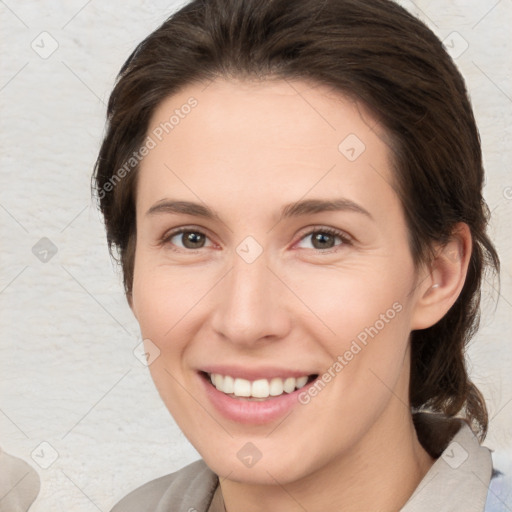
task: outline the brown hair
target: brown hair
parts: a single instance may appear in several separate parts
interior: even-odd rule
[[[396,188],[403,206],[409,231],[411,252],[416,264],[430,260],[433,243],[445,243],[457,222],[466,222],[474,242],[466,281],[460,296],[445,317],[432,327],[412,332],[410,399],[412,408],[441,412],[448,416],[462,415],[483,440],[486,435],[488,420],[484,399],[467,374],[464,352],[466,346],[478,327],[482,278],[486,267],[499,273],[499,258],[486,232],[489,213],[482,195],[483,171],[479,136],[463,79],[437,37],[420,21],[390,0],[193,0],[174,14],[138,45],[121,70],[108,104],[108,126],[95,167],[94,183],[104,217],[110,251],[116,249],[122,265],[126,295],[130,298],[133,276],[135,241],[135,201],[137,165],[127,171],[126,164],[142,145],[147,133],[150,117],[161,101],[191,83],[208,81],[217,77],[302,79],[327,86],[366,105],[385,128],[393,152]]]

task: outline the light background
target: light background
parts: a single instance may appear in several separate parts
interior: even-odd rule
[[[140,341],[137,325],[123,297],[120,276],[109,259],[100,217],[90,197],[90,177],[104,127],[105,104],[119,68],[137,44],[176,8],[176,2],[74,0],[16,1],[0,1],[1,39],[0,80],[0,336],[0,446],[7,452],[27,461],[38,470],[42,483],[40,495],[30,511],[106,511],[126,493],[142,483],[175,470],[198,458],[163,406],[153,386],[148,371],[132,353]],[[512,93],[510,56],[512,52],[512,0],[416,0],[400,2],[426,23],[449,45],[467,82],[481,135],[487,173],[485,196],[493,213],[492,234],[503,262],[501,297],[496,311],[491,301],[484,304],[482,327],[470,350],[472,376],[487,398],[492,420],[486,445],[495,450],[498,466],[512,468],[512,348],[510,337],[512,306],[512,178],[511,169]],[[34,255],[33,246],[47,236],[58,252]],[[53,449],[59,456],[47,470],[38,465],[52,461]],[[49,56],[54,39],[59,47]]]

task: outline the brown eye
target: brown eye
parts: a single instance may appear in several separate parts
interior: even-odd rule
[[[304,236],[303,236],[298,245],[299,248],[322,250],[329,249],[333,249],[339,246],[345,245],[350,243],[350,240],[341,232],[331,229],[324,228],[311,231]]]
[[[327,233],[321,232],[317,232],[313,234],[311,239],[313,247],[317,249],[321,249],[330,248],[334,247],[335,243],[335,236]]]
[[[180,248],[185,249],[199,249],[205,247],[208,239],[205,234],[198,231],[188,230],[181,230],[173,233],[167,238],[167,242]]]
[[[186,232],[182,234],[182,241],[184,246],[188,248],[194,249],[203,247],[205,242],[205,237],[203,234],[195,232]]]

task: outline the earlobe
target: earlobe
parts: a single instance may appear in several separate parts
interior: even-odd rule
[[[457,299],[464,285],[472,249],[472,241],[469,227],[464,223],[458,223],[453,230],[451,238],[447,243],[436,248],[435,257],[431,263],[429,271],[426,277],[424,276],[417,289],[417,300],[411,326],[412,330],[429,328],[443,318]]]

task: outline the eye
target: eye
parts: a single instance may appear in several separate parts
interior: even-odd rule
[[[350,242],[349,238],[343,233],[332,228],[317,228],[303,236],[297,245],[297,246],[301,248],[321,250],[332,249],[338,246],[351,243]]]
[[[212,245],[211,242],[205,234],[195,229],[188,229],[182,228],[168,234],[162,242],[167,243],[182,249],[187,249],[191,250],[198,249]]]

